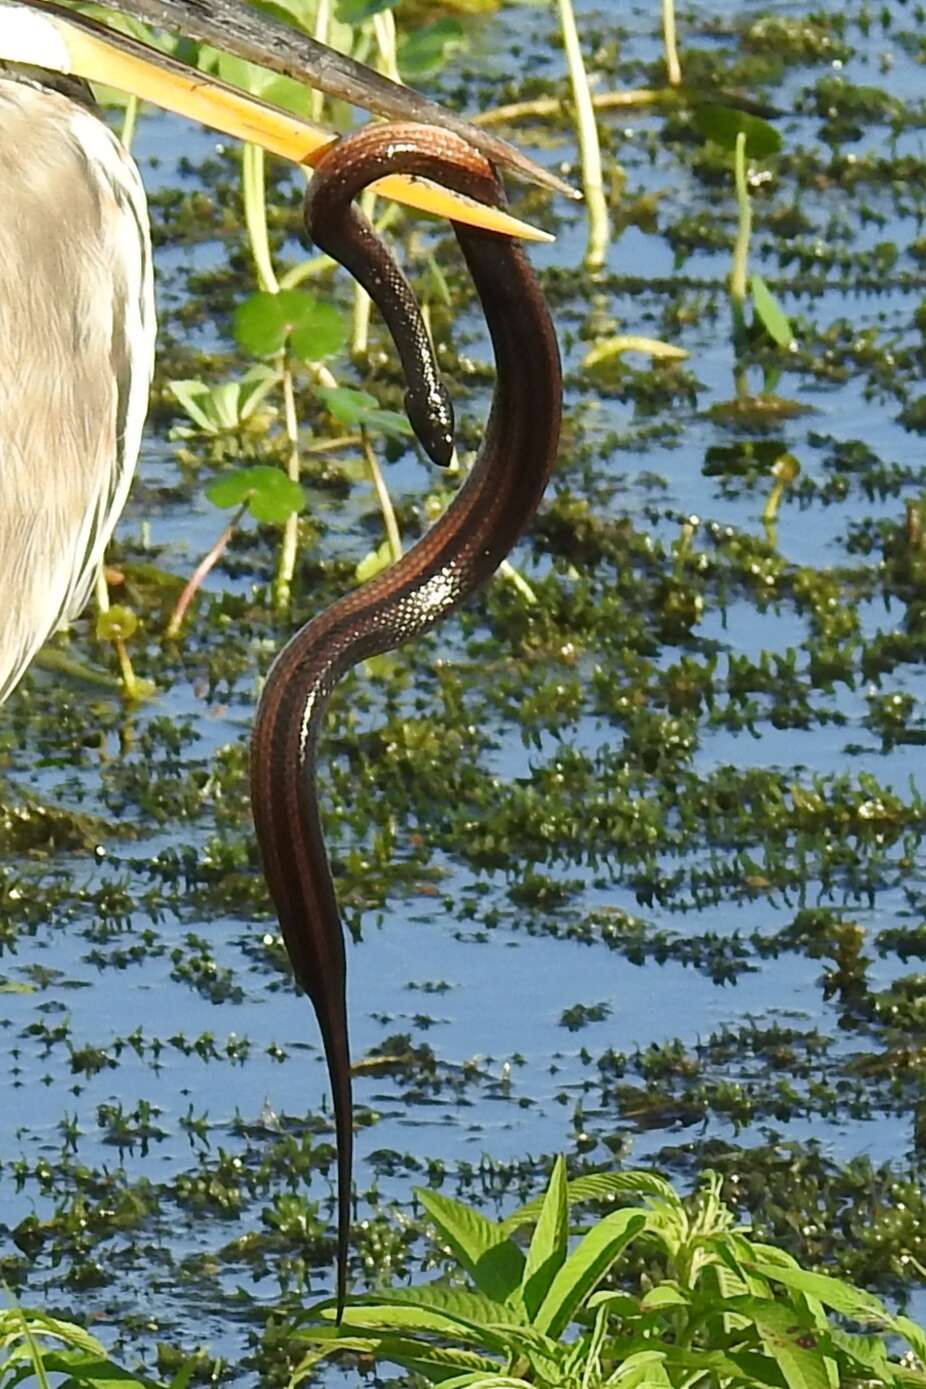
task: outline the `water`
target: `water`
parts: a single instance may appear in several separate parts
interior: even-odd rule
[[[794,319],[801,348],[774,388],[812,411],[762,431],[734,432],[709,413],[735,390],[725,281],[736,210],[728,174],[706,176],[696,144],[667,136],[663,114],[631,109],[601,119],[607,151],[626,166],[625,203],[651,196],[656,211],[617,237],[601,278],[581,277],[582,211],[559,207],[560,239],[533,257],[551,277],[568,378],[565,444],[549,507],[589,495],[595,531],[580,560],[543,520],[513,558],[543,598],[533,616],[497,581],[486,602],[377,676],[361,672],[335,702],[321,782],[342,900],[363,937],[348,948],[356,1097],[358,1214],[413,1220],[411,1185],[428,1178],[502,1209],[538,1187],[549,1155],[564,1149],[577,1163],[652,1162],[687,1183],[711,1143],[741,1150],[742,1165],[771,1141],[817,1142],[837,1173],[858,1158],[915,1169],[918,1023],[912,1011],[893,1023],[877,1000],[922,964],[887,932],[922,922],[921,773],[922,659],[914,643],[879,680],[869,661],[880,633],[905,641],[918,624],[887,547],[859,556],[846,542],[860,522],[903,527],[905,503],[921,494],[922,441],[898,416],[919,391],[922,264],[909,251],[922,226],[917,187],[889,169],[854,190],[840,186],[806,92],[823,76],[886,86],[912,116],[896,143],[876,120],[842,154],[922,157],[921,71],[900,33],[918,22],[897,4],[893,27],[866,41],[850,6],[841,65],[791,62],[781,82],[756,88],[783,111],[784,156],[770,184],[757,185],[753,259]],[[111,698],[40,672],[0,715],[10,803],[25,795],[98,821],[57,848],[4,833],[0,988],[0,1268],[21,1293],[90,1320],[131,1357],[162,1340],[227,1356],[238,1375],[286,1260],[307,1258],[305,1297],[331,1287],[331,1245],[273,1233],[281,1196],[302,1190],[330,1231],[332,1180],[327,1082],[310,1008],[289,986],[253,856],[243,767],[259,667],[283,637],[249,599],[271,570],[273,533],[252,533],[205,587],[245,605],[223,626],[197,619],[183,654],[159,653],[160,616],[151,607],[136,658],[161,691],[127,726]],[[119,559],[148,558],[185,577],[223,524],[201,490],[212,463],[186,468],[161,416],[146,438],[138,485],[119,529]],[[214,379],[234,376],[226,309],[208,277],[226,262],[227,244],[165,244],[158,256],[161,321],[185,352],[218,353]],[[515,48],[560,82],[546,13],[513,5],[473,27],[471,53],[457,63],[478,104]],[[760,522],[769,479],[706,475],[707,449],[772,435],[802,466],[772,537]],[[309,559],[360,558],[379,535],[366,483],[342,496],[309,484],[311,515],[328,533]],[[666,338],[690,351],[674,385],[639,356],[600,379],[582,367],[595,325]],[[215,139],[164,115],[143,120],[136,149],[150,190],[177,185],[177,151],[195,164],[214,153]],[[599,87],[650,85],[657,52],[651,8],[638,7]],[[710,8],[683,17],[684,48],[733,65],[747,54]],[[840,473],[833,451],[855,439],[905,474],[885,495],[865,496],[866,468]],[[812,278],[799,274],[772,214],[797,205],[824,254]],[[781,1027],[822,1040],[798,1065],[751,1054],[744,1038]],[[736,693],[735,661],[792,652],[795,678]],[[725,229],[722,249],[698,249],[677,265],[671,232],[694,214]],[[434,481],[409,451],[386,470],[397,501],[417,502]],[[668,631],[657,613],[669,580],[703,599],[700,617]],[[489,349],[471,304],[447,332],[457,351],[484,362]],[[301,621],[345,579],[302,572],[295,607]],[[893,692],[911,696],[912,710],[885,737],[870,710]],[[685,658],[710,685],[710,697],[672,707]],[[312,1139],[307,1173],[287,1176],[283,1132]],[[834,213],[854,260],[841,271],[825,264]],[[862,964],[838,956],[839,930],[849,922],[863,928]],[[897,243],[896,268],[871,287],[871,248]],[[144,1195],[143,1214],[114,1218],[114,1190]],[[482,385],[468,391],[461,413],[478,422],[487,405]],[[683,556],[671,555],[689,514],[703,518]],[[100,662],[84,623],[73,634],[76,654]],[[601,1010],[576,1032],[564,1025],[575,1005]],[[542,156],[575,164],[570,134]],[[263,1241],[257,1266],[235,1244],[251,1233]],[[616,559],[609,546],[625,517],[635,529]],[[610,32],[609,14],[584,15],[585,34]],[[832,679],[813,673],[822,653],[842,666]],[[385,1043],[394,1066],[372,1068],[368,1054]],[[204,292],[194,328],[184,328],[185,308]],[[722,1056],[714,1042],[728,1030],[741,1038]],[[243,257],[235,298],[253,288]],[[824,486],[843,475],[846,493],[828,500]],[[791,929],[824,908],[830,924]],[[175,747],[165,720],[190,727]],[[735,30],[745,22],[737,6],[722,11]],[[784,1078],[799,1100],[774,1101]],[[306,394],[302,416],[324,430]],[[690,1066],[669,1063],[675,1039]]]

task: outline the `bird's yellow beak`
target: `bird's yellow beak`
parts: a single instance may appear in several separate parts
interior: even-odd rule
[[[25,4],[51,22],[66,52],[66,63],[59,60],[53,66],[89,81],[104,83],[233,137],[254,143],[296,164],[312,166],[339,136],[270,104],[143,43],[50,0],[25,0]],[[441,217],[531,241],[550,241],[554,238],[503,211],[485,206],[420,179],[391,176],[374,185],[377,192],[398,202]],[[445,125],[454,123],[475,134],[474,144],[497,144],[524,177],[555,184],[560,182],[505,144],[481,132],[359,64],[335,54],[331,55],[350,69],[350,81],[346,89],[325,70],[325,90],[370,110],[383,110],[382,85],[408,97],[408,110],[418,110],[409,118],[433,122],[433,110],[446,115]],[[260,50],[256,41],[265,23],[264,17],[233,2],[231,13],[245,14],[255,37],[243,52],[241,43],[224,45],[253,61]],[[157,0],[164,12],[155,18],[183,23],[183,15],[175,12],[186,0]],[[308,86],[320,86],[308,62],[303,77]],[[126,0],[117,7],[137,14],[137,0]],[[286,72],[303,65],[288,56]],[[280,70],[281,64],[269,49],[269,64]],[[39,54],[32,60],[37,66],[50,65]],[[401,98],[388,114],[401,113]],[[275,24],[276,31],[288,34],[285,26]],[[207,11],[199,5],[198,18]]]

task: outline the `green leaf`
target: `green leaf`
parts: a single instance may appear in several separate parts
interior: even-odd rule
[[[535,1389],[535,1386],[524,1380],[500,1374],[491,1374],[471,1373],[441,1380],[442,1389]]]
[[[465,45],[465,35],[461,24],[455,19],[445,17],[411,32],[400,44],[398,50],[399,69],[407,80],[431,75],[441,69],[453,54]]]
[[[511,1357],[513,1353],[529,1361],[535,1383],[551,1385],[560,1384],[566,1377],[565,1363],[573,1353],[573,1348],[544,1334],[533,1327],[505,1327],[506,1353]]]
[[[342,425],[348,428],[363,427],[395,437],[408,437],[413,433],[411,425],[405,416],[396,412],[380,408],[376,397],[364,391],[346,387],[329,387],[315,386],[315,394],[325,405],[329,413]]]
[[[207,485],[205,494],[213,504],[224,509],[238,507],[246,502],[250,515],[257,521],[283,524],[291,515],[300,513],[305,507],[305,495],[301,486],[287,477],[281,469],[267,465],[255,465],[225,473]]]
[[[697,108],[693,118],[695,127],[704,138],[712,141],[723,149],[732,153],[735,148],[738,134],[744,133],[746,137],[746,157],[763,160],[777,153],[782,146],[782,137],[776,128],[761,118],[736,109],[716,104],[706,104]]]
[[[768,288],[761,276],[754,273],[751,277],[751,292],[756,313],[768,333],[781,348],[789,349],[794,340],[790,322],[774,295]]]
[[[889,1360],[886,1347],[880,1336],[874,1335],[867,1336],[848,1333],[831,1327],[829,1335],[832,1346],[852,1361],[852,1368],[857,1376],[860,1367],[865,1371],[865,1377],[874,1377],[887,1383],[894,1379],[894,1369]]]
[[[629,1171],[618,1173],[600,1173],[574,1179],[567,1184],[567,1199],[570,1207],[588,1201],[605,1201],[618,1195],[633,1194],[656,1197],[680,1209],[681,1205],[680,1199],[669,1182],[654,1173],[643,1171]],[[545,1197],[538,1197],[521,1207],[503,1222],[504,1229],[510,1232],[527,1223],[537,1220]]]
[[[215,435],[218,431],[216,421],[209,407],[212,391],[203,381],[192,379],[168,381],[168,388],[190,417],[204,432]]]
[[[223,80],[252,94],[258,96],[263,100],[303,117],[308,116],[310,105],[310,87],[306,84],[270,71],[255,64],[220,51],[216,66],[219,75]]]
[[[547,1294],[534,1319],[534,1325],[552,1337],[560,1336],[596,1285],[619,1257],[625,1247],[646,1225],[646,1215],[636,1210],[622,1210],[615,1212],[598,1222],[582,1239],[559,1269]]]
[[[500,1323],[513,1326],[522,1324],[522,1317],[511,1305],[497,1301],[480,1292],[454,1286],[442,1281],[404,1288],[398,1288],[349,1304],[347,1317],[356,1306],[366,1310],[384,1308],[392,1310],[413,1308],[424,1309],[429,1313],[450,1319],[472,1329],[486,1326],[498,1330]]]
[[[533,1319],[567,1254],[568,1212],[566,1189],[566,1172],[564,1159],[561,1154],[556,1160],[529,1248],[521,1284],[523,1299],[528,1318]]]
[[[730,1299],[729,1310],[749,1318],[754,1324],[767,1353],[776,1362],[789,1389],[831,1389],[825,1357],[819,1345],[818,1333],[803,1308],[752,1298]]]
[[[783,1284],[789,1288],[817,1299],[834,1310],[857,1321],[873,1320],[882,1323],[890,1322],[891,1316],[879,1299],[838,1278],[797,1268],[783,1267],[776,1264],[757,1262],[751,1266],[761,1276]]]
[[[289,1380],[290,1389],[303,1380],[311,1377],[317,1363],[325,1356],[346,1350],[373,1358],[393,1361],[423,1376],[430,1382],[439,1382],[448,1376],[442,1370],[464,1370],[481,1374],[494,1373],[497,1369],[497,1363],[471,1350],[430,1344],[399,1336],[359,1337],[347,1334],[335,1327],[302,1330],[296,1339],[317,1343],[319,1348],[308,1353],[299,1364]]]
[[[902,1315],[895,1315],[889,1321],[890,1328],[906,1339],[919,1360],[926,1364],[926,1330],[906,1316]]]
[[[123,1367],[103,1356],[91,1356],[82,1350],[65,1351],[45,1351],[42,1356],[44,1368],[48,1373],[68,1375],[72,1381],[80,1385],[103,1386],[107,1389],[146,1389],[150,1382],[140,1378]]]
[[[670,1386],[671,1382],[664,1368],[665,1353],[661,1351],[648,1350],[629,1355],[623,1360],[618,1369],[609,1379],[608,1383],[618,1385],[623,1389],[640,1389],[645,1384]]]
[[[260,292],[250,296],[235,311],[233,329],[236,340],[243,349],[258,356],[267,356],[279,352],[288,344],[294,354],[307,360],[320,360],[338,352],[346,340],[346,329],[340,312],[333,306],[320,300],[306,290],[290,289],[276,293]]]
[[[524,1255],[506,1235],[503,1226],[489,1220],[473,1209],[444,1195],[428,1189],[416,1188],[414,1192],[443,1237],[450,1244],[457,1259],[471,1275],[480,1291],[497,1302],[505,1302],[520,1285],[524,1264]]]
[[[481,1346],[501,1354],[506,1350],[504,1337],[483,1326],[470,1326],[460,1318],[423,1306],[390,1304],[378,1301],[364,1305],[351,1304],[345,1310],[341,1328],[349,1334],[356,1331],[409,1332],[429,1333],[475,1346]]]
[[[649,1290],[642,1299],[640,1305],[642,1310],[651,1311],[669,1307],[686,1307],[691,1304],[691,1296],[674,1281],[666,1281]]]

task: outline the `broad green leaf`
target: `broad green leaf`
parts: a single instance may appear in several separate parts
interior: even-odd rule
[[[414,30],[400,44],[398,50],[398,64],[404,78],[412,79],[430,75],[440,70],[453,54],[465,45],[464,29],[456,19],[444,17]]]
[[[640,1302],[629,1294],[605,1290],[590,1294],[586,1301],[586,1309],[593,1310],[605,1305],[616,1315],[623,1318],[634,1317],[638,1315],[640,1310]]]
[[[691,1302],[691,1296],[675,1282],[667,1281],[657,1285],[646,1293],[641,1300],[640,1307],[647,1312],[667,1307],[688,1307]]]
[[[280,373],[271,367],[261,365],[251,368],[239,381],[223,383],[211,388],[200,380],[179,380],[169,382],[169,389],[196,425],[207,434],[215,435],[224,430],[236,428],[249,418],[268,393],[280,379]]]
[[[622,1210],[615,1212],[598,1222],[582,1239],[559,1269],[547,1294],[534,1319],[534,1325],[551,1336],[560,1336],[596,1285],[619,1257],[625,1247],[646,1225],[646,1215],[634,1210]]]
[[[566,1257],[568,1232],[568,1210],[566,1192],[566,1173],[564,1157],[557,1157],[536,1225],[528,1252],[521,1283],[522,1295],[528,1319],[532,1320],[548,1291],[554,1277]]]
[[[93,1356],[105,1357],[105,1350],[102,1344],[80,1325],[54,1317],[36,1308],[18,1306],[11,1309],[11,1316],[16,1319],[20,1328],[34,1335],[52,1335],[68,1344]]]
[[[208,407],[208,403],[211,399],[211,390],[204,382],[192,379],[168,381],[168,388],[194,422],[206,433],[214,434],[218,432],[215,419]]]
[[[267,465],[254,465],[223,474],[208,484],[205,490],[207,498],[216,506],[226,509],[240,506],[246,502],[249,513],[258,521],[282,524],[292,515],[301,512],[305,505],[305,495],[301,486],[287,477],[281,469]]]
[[[489,1374],[472,1373],[441,1380],[442,1389],[536,1389],[536,1387],[521,1379],[497,1374]]]
[[[789,349],[793,341],[793,334],[789,320],[777,300],[760,275],[751,274],[751,292],[756,313],[771,338],[782,348]]]
[[[897,1315],[890,1318],[889,1326],[907,1341],[919,1360],[926,1365],[926,1330],[922,1327],[904,1315]]]
[[[838,1278],[797,1268],[781,1267],[775,1264],[758,1262],[753,1265],[754,1270],[762,1276],[801,1293],[807,1294],[840,1313],[857,1321],[873,1320],[887,1324],[891,1319],[890,1314],[879,1299]]]
[[[513,1350],[529,1361],[535,1381],[539,1383],[557,1384],[565,1377],[565,1363],[572,1349],[563,1343],[545,1335],[534,1327],[505,1327],[505,1348],[509,1356]]]
[[[525,1256],[512,1241],[508,1239],[502,1226],[487,1219],[478,1212],[442,1194],[423,1188],[416,1188],[415,1193],[441,1234],[451,1246],[457,1259],[470,1273],[480,1291],[496,1301],[503,1302],[520,1286]]]
[[[746,156],[755,159],[765,159],[779,151],[782,144],[782,137],[776,128],[761,118],[736,109],[716,104],[706,104],[697,108],[693,118],[695,127],[703,137],[732,153],[735,148],[738,134],[744,133],[746,137]]]
[[[643,1385],[650,1383],[661,1386],[669,1386],[671,1382],[664,1368],[665,1352],[648,1349],[626,1357],[606,1382],[615,1385],[620,1385],[622,1389],[642,1389]]]
[[[477,1328],[482,1325],[495,1327],[500,1323],[519,1325],[523,1320],[520,1314],[509,1304],[498,1302],[483,1293],[438,1281],[406,1288],[398,1287],[355,1304],[365,1308],[422,1308],[432,1313],[456,1320],[466,1326]]]
[[[217,422],[221,429],[233,429],[239,422],[239,410],[240,386],[238,382],[226,382],[217,384],[211,391],[211,406],[214,411]]]
[[[485,1348],[503,1355],[506,1349],[505,1337],[488,1326],[470,1324],[460,1317],[423,1306],[390,1304],[383,1302],[361,1305],[347,1305],[341,1326],[347,1333],[372,1331],[406,1333],[423,1332]]]
[[[68,1375],[76,1384],[93,1386],[100,1385],[110,1389],[146,1389],[151,1382],[140,1378],[104,1356],[93,1356],[82,1350],[65,1351],[45,1351],[42,1356],[44,1368],[48,1373]]]
[[[35,985],[30,983],[14,981],[0,975],[0,994],[28,994],[35,991]]]
[[[820,1348],[818,1333],[809,1321],[808,1314],[800,1308],[754,1298],[737,1298],[730,1301],[730,1310],[746,1316],[754,1323],[767,1354],[774,1359],[789,1389],[830,1389],[825,1357]]]
[[[288,289],[277,293],[259,292],[249,297],[236,309],[233,322],[234,336],[241,347],[257,356],[269,356],[281,351],[287,343],[294,354],[307,360],[320,360],[339,351],[346,340],[345,324],[340,312],[332,305],[324,302],[304,289]]]
[[[680,1209],[681,1201],[669,1182],[654,1173],[642,1171],[594,1174],[574,1179],[567,1183],[567,1199],[570,1207],[588,1201],[604,1201],[619,1195],[635,1194],[657,1197]],[[541,1196],[522,1206],[502,1223],[506,1231],[513,1231],[523,1224],[535,1222],[545,1199]]]
[[[309,1352],[300,1362],[289,1381],[291,1387],[312,1376],[316,1365],[323,1357],[346,1350],[380,1360],[389,1360],[422,1375],[429,1380],[438,1381],[444,1379],[446,1375],[432,1373],[435,1368],[490,1374],[497,1372],[497,1363],[475,1352],[456,1347],[439,1346],[397,1336],[359,1337],[339,1332],[336,1327],[300,1331],[297,1339],[318,1342],[318,1348]]]
[[[341,424],[349,428],[363,427],[395,437],[408,437],[413,433],[411,425],[404,415],[380,407],[376,398],[367,392],[346,387],[327,387],[315,386],[315,394],[325,405],[330,414]]]
[[[666,1359],[669,1364],[689,1370],[714,1382],[720,1377],[741,1382],[745,1380],[748,1385],[766,1385],[773,1389],[782,1389],[782,1376],[776,1361],[758,1351],[716,1351],[666,1347]]]
[[[225,81],[277,106],[303,117],[309,115],[310,89],[306,83],[302,83],[221,51],[218,56],[217,69],[219,76]]]
[[[865,1370],[868,1375],[876,1377],[890,1383],[894,1377],[894,1368],[890,1363],[884,1341],[877,1335],[860,1335],[847,1333],[836,1328],[830,1328],[829,1335],[832,1346]]]

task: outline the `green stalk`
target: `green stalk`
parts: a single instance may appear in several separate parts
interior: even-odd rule
[[[268,235],[264,183],[264,152],[261,147],[248,143],[244,145],[242,169],[242,187],[246,228],[260,288],[266,292],[279,293],[279,284],[273,267]]]
[[[351,352],[356,357],[363,357],[368,350],[371,309],[371,300],[360,284],[355,282],[352,315],[352,331]],[[366,188],[360,196],[360,209],[371,223],[375,211],[376,195],[371,188]]]
[[[737,133],[734,157],[734,172],[738,211],[738,225],[733,257],[730,286],[732,297],[741,317],[746,298],[746,284],[752,215],[746,175],[746,133],[741,131]]]
[[[314,30],[313,36],[317,42],[327,44],[331,17],[331,0],[318,0]],[[324,93],[313,89],[310,100],[310,119],[317,124],[321,122],[324,100]]]
[[[129,95],[126,101],[122,127],[120,134],[120,140],[125,149],[130,151],[136,129],[139,107],[139,101],[136,95]]]
[[[289,606],[298,551],[298,516],[294,513],[289,516],[285,524],[274,588],[274,604],[277,612],[284,612]],[[289,353],[283,353],[282,380],[284,403],[284,419],[289,448],[287,463],[287,474],[290,480],[298,483],[300,479],[300,463],[298,441],[298,429],[293,378]]]
[[[264,151],[256,145],[245,144],[242,175],[245,218],[252,253],[260,286],[265,292],[278,293],[281,288],[272,263],[266,217]],[[289,606],[298,551],[298,517],[293,513],[285,523],[274,584],[274,608],[282,613]],[[285,349],[276,359],[280,369],[284,403],[284,420],[288,445],[287,476],[297,483],[300,479],[298,428],[291,358]]]
[[[361,433],[364,456],[383,519],[386,536],[389,546],[391,559],[394,564],[402,557],[403,549],[397,520],[389,492],[365,428],[361,428]]]
[[[136,702],[141,698],[139,682],[135,674],[125,642],[122,638],[116,637],[111,641],[120,671],[122,696],[127,702]],[[108,613],[111,606],[108,586],[103,562],[101,562],[97,572],[95,587],[95,595],[98,609],[101,614]]]
[[[668,81],[671,87],[679,87],[682,79],[677,47],[675,8],[674,0],[662,0],[662,23],[664,50]]]
[[[560,21],[576,110],[577,126],[582,169],[582,180],[588,218],[588,237],[584,264],[589,269],[598,269],[604,264],[610,239],[609,217],[604,191],[600,149],[593,105],[582,55],[571,0],[558,0]]]

